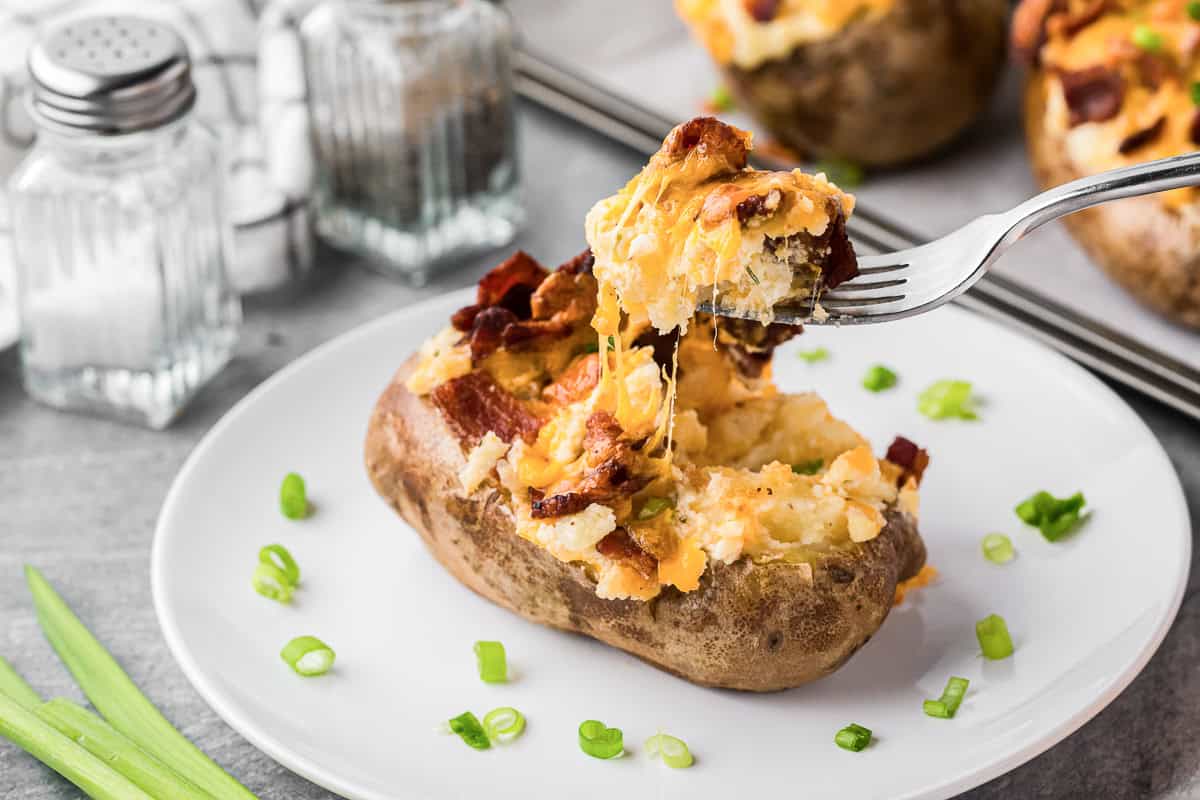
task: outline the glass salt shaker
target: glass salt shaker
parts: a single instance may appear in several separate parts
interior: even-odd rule
[[[511,62],[512,28],[507,12],[484,0],[323,0],[310,6],[297,22],[307,86],[310,126],[316,161],[314,208],[317,233],[333,243],[367,256],[380,270],[421,284],[439,267],[456,258],[509,243],[523,218],[518,193]]]
[[[23,378],[29,395],[52,406],[125,419],[156,428],[165,427],[232,356],[241,307],[227,280],[232,234],[224,201],[219,143],[210,130],[188,117],[196,99],[188,54],[182,39],[166,25],[137,17],[106,15],[73,19],[47,31],[30,52],[31,112],[39,129],[37,143],[9,181],[20,316]]]

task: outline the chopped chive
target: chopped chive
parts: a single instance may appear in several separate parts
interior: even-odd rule
[[[835,742],[840,748],[856,752],[863,751],[869,744],[872,737],[872,731],[858,724],[852,723],[838,731],[835,737]]]
[[[748,266],[744,268],[755,285],[760,285],[760,280],[753,270]]]
[[[863,386],[868,390],[874,392],[880,392],[895,386],[897,382],[897,374],[883,365],[875,365],[868,370],[863,380]]]
[[[151,796],[160,800],[189,800],[208,795],[95,715],[71,701],[61,698],[55,698],[39,706],[35,711],[43,720],[101,760]]]
[[[1200,81],[1194,81],[1189,84],[1189,93],[1191,101],[1195,105],[1200,106]]]
[[[153,797],[77,743],[57,730],[34,712],[26,708],[4,693],[0,693],[0,734],[71,782],[94,800],[154,800]]]
[[[820,458],[810,460],[791,465],[792,472],[796,474],[805,475],[815,475],[824,467],[824,460]]]
[[[1005,564],[1012,560],[1015,554],[1011,540],[1005,534],[993,533],[985,536],[981,543],[983,554],[988,561],[995,564]]]
[[[304,518],[308,515],[309,509],[306,492],[306,487],[304,479],[296,473],[288,473],[281,484],[280,495],[280,508],[284,516],[293,520],[299,520]]]
[[[1186,10],[1189,16],[1192,20],[1200,21],[1200,0],[1190,0],[1187,4]]]
[[[660,757],[667,766],[673,769],[680,769],[692,766],[694,759],[686,743],[680,739],[663,733],[659,733],[648,738],[644,744],[644,750],[650,758]]]
[[[1045,491],[1039,491],[1019,504],[1015,509],[1017,516],[1029,525],[1037,527],[1048,541],[1055,542],[1063,538],[1077,526],[1081,519],[1081,512],[1086,502],[1082,493],[1078,492],[1066,498],[1059,499]]]
[[[950,677],[948,681],[940,700],[925,700],[923,706],[924,712],[929,716],[941,718],[953,718],[965,695],[969,683],[967,679],[959,677]]]
[[[481,680],[488,683],[503,683],[507,681],[507,673],[506,654],[503,644],[497,641],[476,641],[474,645],[474,651],[477,658],[478,669]]]
[[[1132,33],[1132,41],[1138,47],[1149,52],[1155,52],[1160,50],[1163,45],[1163,35],[1148,25],[1142,24],[1135,27]]]
[[[310,677],[324,675],[332,668],[336,657],[334,651],[322,641],[316,637],[307,635],[294,638],[285,645],[280,654],[283,661],[289,665],[299,676]]]
[[[3,657],[0,657],[0,693],[5,694],[24,708],[32,710],[41,704],[41,699],[32,688]]]
[[[646,521],[654,518],[666,510],[674,508],[674,501],[668,497],[648,497],[642,505],[637,514],[638,521]]]
[[[797,352],[797,357],[809,363],[815,363],[829,359],[829,351],[823,347],[818,347],[811,350]]]
[[[290,553],[284,546],[277,544],[271,544],[260,549],[259,556],[260,563],[270,564],[281,570],[286,581],[294,587],[300,583],[300,570],[296,562]]]
[[[734,108],[734,99],[727,87],[722,85],[715,88],[709,98],[709,106],[714,112],[723,113],[730,111]]]
[[[260,562],[256,567],[252,580],[252,586],[256,592],[262,596],[284,604],[291,602],[295,586],[288,580],[285,572],[274,564],[267,562]]]
[[[972,383],[956,380],[943,380],[934,383],[918,396],[918,411],[931,419],[938,420],[952,418],[975,421],[978,417],[974,407],[975,403],[971,393]]]
[[[212,761],[173,727],[140,691],[109,653],[92,635],[37,569],[27,566],[25,571],[41,627],[48,640],[93,705],[111,726],[207,793],[223,800],[252,800],[255,796]]]
[[[830,182],[844,188],[852,188],[860,185],[866,176],[862,167],[852,162],[839,159],[827,159],[818,163],[815,167],[815,172],[824,173]]]
[[[620,755],[623,751],[623,732],[619,729],[606,727],[602,722],[595,720],[587,720],[579,725],[578,736],[579,746],[583,752],[595,758],[602,759],[611,759]]]
[[[485,750],[491,748],[491,743],[483,727],[473,713],[467,711],[449,720],[449,726],[452,732],[458,734],[469,747],[479,750]]]
[[[599,347],[598,343],[593,341],[586,344],[581,352],[584,354],[591,354],[599,352]]]
[[[976,623],[976,633],[983,655],[990,660],[1000,660],[1011,656],[1014,650],[1012,641],[1005,620],[996,614],[992,614]]]
[[[615,337],[612,335],[607,336],[607,351],[616,351],[616,346]]]
[[[507,743],[520,736],[525,727],[526,721],[520,711],[510,707],[500,707],[490,711],[483,717],[482,726],[489,739],[494,742]]]

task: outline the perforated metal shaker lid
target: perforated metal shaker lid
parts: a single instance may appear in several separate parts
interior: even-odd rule
[[[177,33],[162,23],[134,16],[104,15],[71,19],[46,31],[30,51],[28,64],[33,83],[31,107],[39,121],[59,131],[111,135],[147,130],[163,125],[185,115],[196,101],[187,47]]]

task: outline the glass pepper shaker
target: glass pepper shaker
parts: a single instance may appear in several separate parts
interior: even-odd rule
[[[24,385],[32,397],[53,406],[126,419],[156,428],[165,427],[230,358],[240,320],[240,304],[227,279],[232,235],[223,193],[219,143],[210,130],[188,117],[195,99],[188,54],[182,39],[166,25],[137,17],[106,15],[73,19],[47,31],[30,52],[31,112],[38,128],[37,143],[10,179],[9,191],[21,326],[21,351]]]
[[[484,0],[323,0],[305,4],[304,14],[266,15],[288,19],[298,34],[307,87],[308,111],[315,158],[314,210],[317,233],[333,243],[367,256],[380,270],[419,284],[448,261],[510,242],[523,218],[518,193],[511,61],[512,23],[504,10]]]

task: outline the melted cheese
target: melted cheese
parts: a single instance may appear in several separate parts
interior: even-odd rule
[[[1176,0],[1128,0],[1122,8],[1111,4],[1105,15],[1070,36],[1053,23],[1049,25],[1050,34],[1041,51],[1042,67],[1052,74],[1054,70],[1077,71],[1101,65],[1121,71],[1126,88],[1120,112],[1112,119],[1071,126],[1069,112],[1059,79],[1051,79],[1044,123],[1051,134],[1064,138],[1066,156],[1080,172],[1090,173],[1195,151],[1190,132],[1197,108],[1191,97],[1190,85],[1200,79],[1200,25],[1185,13],[1185,4]],[[1172,67],[1172,73],[1155,89],[1141,84],[1136,60],[1142,52],[1133,43],[1134,29],[1145,24],[1162,38],[1161,54]],[[1161,118],[1165,120],[1162,132],[1152,141],[1125,155],[1118,150],[1127,137],[1153,126]],[[1194,202],[1198,195],[1193,187],[1157,194],[1157,200],[1172,209]]]
[[[463,339],[463,335],[452,327],[448,327],[424,343],[419,352],[419,359],[416,367],[405,383],[407,389],[415,395],[425,395],[442,383],[467,374],[472,368],[470,349],[467,345],[458,343]]]
[[[832,37],[852,23],[861,20],[874,20],[886,14],[895,5],[895,0],[782,0],[773,18],[766,22],[759,22],[747,11],[746,0],[676,0],[676,10],[719,63],[732,63],[744,68],[753,68],[766,61],[784,58],[799,45]]]

